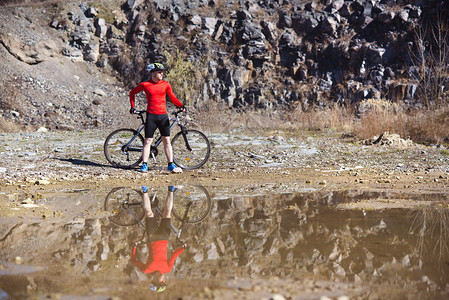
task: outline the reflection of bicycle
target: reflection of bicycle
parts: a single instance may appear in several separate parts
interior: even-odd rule
[[[141,121],[141,124],[137,130],[131,129],[118,129],[111,133],[106,139],[104,145],[104,154],[109,163],[116,167],[127,168],[131,168],[139,165],[142,160],[142,152],[144,139],[141,133],[145,126],[145,120],[144,115],[147,111],[137,111],[138,117]],[[210,155],[211,148],[209,140],[202,132],[192,129],[188,129],[181,123],[179,115],[181,111],[173,113],[174,117],[170,119],[170,130],[176,124],[180,127],[180,131],[173,138],[171,142],[174,154],[174,163],[181,168],[186,169],[194,169],[199,168],[205,164]],[[156,157],[158,154],[158,147],[163,139],[159,136],[151,146],[150,155],[156,164]]]
[[[180,224],[177,229],[173,224],[172,228],[176,236],[179,238],[183,228],[186,223],[197,223],[202,221],[210,213],[211,207],[211,199],[209,193],[203,186],[195,185],[191,186],[186,186],[181,189],[177,189],[174,193],[173,209],[172,210],[173,219],[177,219]],[[106,197],[104,205],[104,209],[112,214],[108,219],[119,226],[130,226],[138,224],[143,228],[145,227],[142,223],[145,213],[143,206],[142,195],[142,190],[123,187],[118,187],[111,190]],[[159,216],[163,216],[159,207],[160,201],[157,195],[158,190],[154,190],[151,202],[151,207]]]

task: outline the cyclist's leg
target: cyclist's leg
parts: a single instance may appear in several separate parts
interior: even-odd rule
[[[145,136],[143,149],[142,154],[142,159],[143,163],[147,163],[148,161],[151,150],[151,146],[153,139],[154,133],[157,127],[158,127],[157,122],[157,115],[147,113],[145,127]]]
[[[144,145],[143,149],[142,158],[143,163],[147,163],[148,162],[151,149],[152,140],[154,139],[150,138],[145,138],[144,141]]]
[[[166,156],[168,164],[169,163],[173,162],[173,151],[172,146],[170,140],[170,136],[162,136],[162,139],[164,147],[164,152]]]
[[[163,115],[161,115],[161,117],[157,125],[159,130],[161,134],[162,140],[164,147],[164,152],[166,156],[167,160],[168,164],[169,163],[173,162],[173,152],[172,147],[170,141],[170,126],[169,119],[167,114]]]
[[[174,192],[169,190],[168,192],[167,190],[167,195],[163,212],[162,217],[163,218],[171,218],[171,212],[173,208],[173,196]]]
[[[168,136],[163,136],[162,139],[164,146],[164,151],[167,159],[168,165],[167,170],[172,172],[175,173],[182,173],[182,169],[178,167],[174,164],[173,151],[172,145],[170,141],[170,137]]]
[[[173,192],[168,190],[161,221],[159,227],[155,226],[155,223],[149,223],[150,221],[146,224],[152,224],[153,228],[151,229],[149,228],[147,229],[153,230],[149,241],[169,240],[171,229],[171,213],[173,206]],[[148,220],[155,219],[153,218],[145,218]],[[157,228],[156,231],[154,228]]]
[[[143,201],[143,205],[145,212],[146,217],[151,218],[155,217],[152,211],[151,204],[151,200],[150,202],[149,196],[147,192],[144,192],[142,195]]]

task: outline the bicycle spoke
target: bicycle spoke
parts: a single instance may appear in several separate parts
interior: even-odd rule
[[[139,164],[141,160],[141,152],[143,148],[143,137],[134,130],[130,129],[119,129],[110,134],[107,138],[104,145],[104,152],[107,159],[111,164],[117,167],[121,167],[128,168],[133,167]]]
[[[142,196],[138,190],[122,187],[115,188],[110,192],[109,192],[105,200],[104,209],[110,213],[109,219],[114,223],[121,226],[128,226],[136,224],[143,218],[144,214],[144,210],[142,206]]]
[[[195,130],[187,130],[186,137],[188,145],[191,150],[189,151],[184,137],[180,131],[173,139],[172,144],[174,155],[174,160],[176,164],[182,168],[187,169],[193,169],[198,168],[205,164],[210,154],[210,144],[207,138],[204,134],[199,131]]]
[[[187,209],[187,223],[196,223],[201,221],[209,214],[211,207],[211,200],[209,194],[205,188],[201,186],[187,186],[180,189],[175,192],[174,198],[174,202],[173,215],[180,220],[182,220],[185,214]]]

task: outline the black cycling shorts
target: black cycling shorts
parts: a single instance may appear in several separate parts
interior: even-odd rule
[[[169,218],[162,218],[160,224],[160,226],[158,226],[156,221],[154,217],[149,217],[151,218],[146,217],[148,218],[145,218],[146,222],[145,226],[146,228],[146,233],[149,241],[169,240],[171,229],[171,219]]]
[[[153,114],[147,113],[146,119],[145,132],[145,138],[153,138],[156,129],[159,129],[161,136],[170,136],[170,126],[169,121],[168,114]]]

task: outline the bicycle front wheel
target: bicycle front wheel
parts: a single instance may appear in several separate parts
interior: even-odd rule
[[[130,129],[118,129],[110,134],[106,139],[104,145],[104,152],[105,156],[109,163],[116,167],[125,168],[131,168],[137,166],[142,160],[142,152],[144,141],[144,139],[141,134],[138,134],[136,130]]]
[[[185,131],[185,136],[182,131],[177,133],[174,137],[172,141],[172,145],[174,158],[174,163],[181,168],[190,170],[199,168],[204,165],[207,161],[210,155],[211,148],[210,143],[206,136],[201,132],[197,130],[190,129]]]
[[[200,222],[208,216],[211,210],[212,202],[209,194],[205,187],[198,185],[193,185],[184,187],[175,191],[174,198],[174,206],[172,212],[175,217],[180,221],[184,221],[185,214],[187,214],[186,223],[196,223]]]

